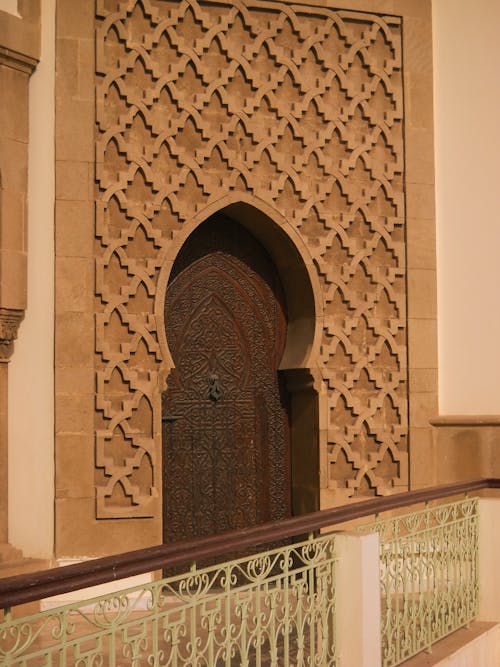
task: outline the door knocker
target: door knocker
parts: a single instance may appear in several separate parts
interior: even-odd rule
[[[219,379],[218,375],[215,373],[211,373],[208,378],[209,390],[209,398],[215,402],[219,401],[222,397],[223,393],[221,385]]]

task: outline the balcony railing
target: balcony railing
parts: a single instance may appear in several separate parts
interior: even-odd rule
[[[334,617],[335,605],[335,572],[334,539],[329,535],[197,570],[194,566],[186,573],[40,613],[30,617],[7,621],[1,631],[1,664],[25,666],[44,665],[172,665],[204,665],[212,667],[239,665],[335,665]]]
[[[380,539],[381,642],[383,667],[394,667],[425,649],[429,650],[437,641],[468,624],[477,616],[479,584],[478,579],[478,497],[430,507],[402,515],[377,521],[358,529],[364,532],[378,532]]]
[[[370,534],[345,540],[343,534],[331,530],[339,524],[391,510],[488,488],[500,488],[500,480],[494,479],[432,488],[370,500],[261,526],[174,545],[165,545],[0,581],[0,606],[5,612],[0,628],[0,665],[25,667],[149,665],[227,667],[235,665],[304,665],[359,666],[361,661],[352,632],[377,634],[377,653],[363,664],[394,666],[473,619],[477,610],[477,500],[473,498],[421,509],[402,516],[379,519],[360,530]],[[357,613],[351,594],[357,586],[359,606],[368,587],[381,598],[380,637],[378,609],[371,610],[368,624],[344,621]],[[353,539],[377,547],[370,553],[374,576],[352,572],[357,561],[352,551]],[[78,601],[53,608],[49,598],[112,582],[115,590],[93,597],[78,594]],[[14,612],[16,605],[44,599],[44,611],[24,617]],[[147,578],[141,583],[129,588],[118,582],[136,574]]]

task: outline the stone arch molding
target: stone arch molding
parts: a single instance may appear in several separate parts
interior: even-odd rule
[[[173,365],[165,333],[164,306],[169,276],[180,248],[195,229],[213,215],[219,213],[248,229],[262,244],[271,256],[280,275],[287,301],[289,322],[287,339],[281,366],[281,370],[314,368],[317,364],[321,339],[324,306],[320,283],[309,251],[302,238],[280,213],[256,198],[244,193],[231,193],[215,203],[207,207],[186,224],[165,253],[165,260],[159,274],[154,309],[157,324],[158,338],[167,375]]]
[[[407,395],[405,227],[401,18],[299,5],[283,2],[182,0],[99,0],[96,4],[96,298],[96,489],[98,518],[159,517],[161,430],[160,397],[166,360],[158,314],[159,292],[166,287],[168,268],[183,240],[211,211],[223,209],[244,224],[251,201],[275,225],[262,225],[262,237],[273,255],[272,230],[285,236],[303,259],[313,286],[315,314],[311,348],[284,358],[289,368],[315,366],[313,383],[322,407],[318,414],[322,504],[341,503],[356,496],[384,494],[407,485]]]

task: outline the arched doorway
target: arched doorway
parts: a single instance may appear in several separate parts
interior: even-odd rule
[[[218,213],[203,223],[190,235],[177,256],[168,283],[164,312],[166,336],[175,367],[170,373],[163,399],[163,541],[168,542],[240,528],[289,516],[291,512],[290,436],[288,399],[283,375],[277,372],[286,344],[286,302],[278,274],[265,248],[243,227]]]

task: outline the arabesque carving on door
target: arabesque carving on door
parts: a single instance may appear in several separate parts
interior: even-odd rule
[[[163,474],[164,542],[240,528],[289,516],[291,508],[289,427],[289,409],[284,375],[277,373],[285,345],[286,327],[286,305],[278,274],[268,254],[251,234],[235,222],[219,215],[202,224],[187,240],[176,259],[167,290],[165,306],[166,336],[175,365],[168,377],[163,404]]]

